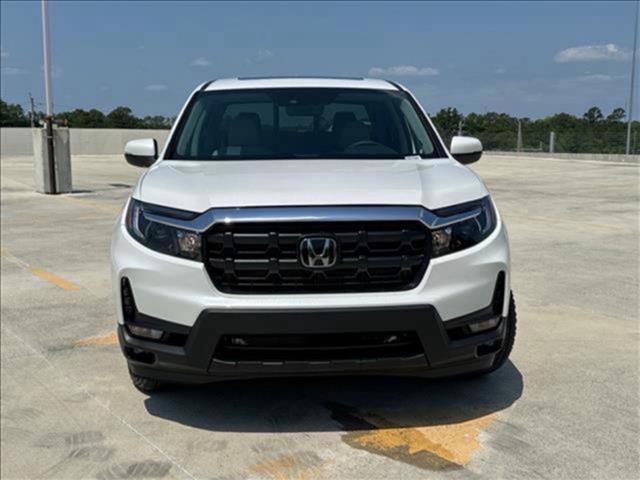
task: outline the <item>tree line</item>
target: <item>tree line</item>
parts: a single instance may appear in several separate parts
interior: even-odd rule
[[[131,129],[169,129],[173,122],[174,118],[161,116],[152,116],[138,117],[134,115],[129,107],[119,106],[106,114],[97,109],[86,110],[82,109],[76,109],[55,114],[55,123],[73,128],[108,128]],[[0,99],[0,127],[27,127],[31,125],[31,112],[25,112],[20,104],[8,104]],[[33,121],[36,126],[44,117],[44,112],[35,112]]]
[[[599,107],[590,107],[581,117],[565,113],[560,113],[540,119],[517,118],[504,113],[488,112],[484,114],[471,113],[465,116],[454,108],[444,108],[431,118],[447,145],[453,136],[460,134],[478,137],[486,150],[516,150],[518,146],[518,128],[521,132],[521,150],[526,151],[549,151],[550,133],[555,132],[555,151],[571,153],[624,153],[627,132],[626,113],[623,108],[616,108],[605,116]],[[635,120],[632,124],[632,151],[636,153],[640,151],[640,122]]]
[[[478,137],[486,150],[516,150],[518,146],[518,123],[520,123],[521,139],[521,149],[527,151],[549,151],[550,132],[556,132],[555,152],[590,153],[624,153],[626,136],[626,111],[622,108],[616,108],[605,116],[601,109],[594,106],[589,109],[580,117],[565,113],[560,113],[540,119],[516,118],[505,113],[489,112],[483,114],[471,113],[464,115],[455,108],[444,108],[431,117],[447,145],[454,135],[460,134]],[[156,116],[136,117],[128,107],[120,106],[106,114],[96,109],[87,110],[77,109],[56,114],[56,123],[74,128],[169,129],[175,118]],[[25,112],[19,104],[10,104],[0,100],[0,127],[26,127],[30,125],[30,114]],[[636,153],[640,151],[640,122],[634,121],[632,127],[632,151]],[[37,125],[43,117],[42,112],[36,112],[34,121]]]

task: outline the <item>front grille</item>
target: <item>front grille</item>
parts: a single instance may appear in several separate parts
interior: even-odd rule
[[[222,335],[214,353],[214,361],[223,362],[311,362],[382,359],[397,358],[411,358],[425,353],[416,332],[365,332],[361,333],[311,334],[259,335]]]
[[[365,292],[406,290],[415,287],[421,279],[428,265],[431,248],[431,237],[426,227],[416,221],[397,222],[294,222],[217,224],[207,233],[204,248],[208,271],[217,289],[229,293],[300,293]],[[310,269],[302,265],[299,258],[299,244],[306,236],[324,236],[337,240],[338,260],[334,266],[324,269]]]

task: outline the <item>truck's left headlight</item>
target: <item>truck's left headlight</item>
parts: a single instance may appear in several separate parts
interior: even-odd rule
[[[488,196],[478,201],[434,211],[437,216],[446,221],[447,217],[460,215],[464,217],[468,213],[468,218],[441,228],[432,230],[432,256],[436,257],[444,255],[471,247],[479,243],[488,237],[496,227],[497,221],[496,212],[490,199]]]
[[[158,252],[201,262],[202,256],[202,244],[201,235],[196,232],[149,220],[145,215],[145,208],[149,208],[143,203],[132,198],[126,215],[126,229],[139,242],[149,248]]]

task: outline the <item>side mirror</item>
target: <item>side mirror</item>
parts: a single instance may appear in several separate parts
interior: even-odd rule
[[[457,161],[463,164],[469,164],[477,161],[481,157],[483,148],[481,142],[477,138],[462,136],[454,136],[451,142],[450,153]]]
[[[145,168],[151,166],[156,160],[158,156],[158,148],[156,140],[151,138],[145,139],[131,140],[125,145],[124,154],[127,162],[133,166]]]

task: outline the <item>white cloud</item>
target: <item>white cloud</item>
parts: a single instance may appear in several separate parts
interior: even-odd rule
[[[152,84],[144,87],[145,90],[150,91],[163,91],[167,89],[167,86],[162,84]]]
[[[21,68],[11,67],[3,67],[0,69],[0,73],[3,75],[20,75],[28,73],[27,70]]]
[[[194,67],[206,67],[211,65],[210,61],[203,57],[198,57],[192,61],[190,65]]]
[[[607,82],[613,80],[614,78],[613,76],[604,74],[587,74],[589,75],[585,75],[577,77],[578,82],[579,81],[586,82]]]
[[[573,47],[565,49],[557,53],[554,57],[554,62],[559,63],[590,61],[628,61],[631,57],[631,52],[617,45],[611,43],[602,45],[589,45]]]
[[[388,76],[435,76],[440,74],[438,69],[430,67],[418,67],[411,65],[398,65],[385,68],[378,67],[374,67],[369,70],[369,75],[373,77]]]
[[[495,71],[496,74],[502,74],[506,73],[506,68],[502,66],[499,66]]]

